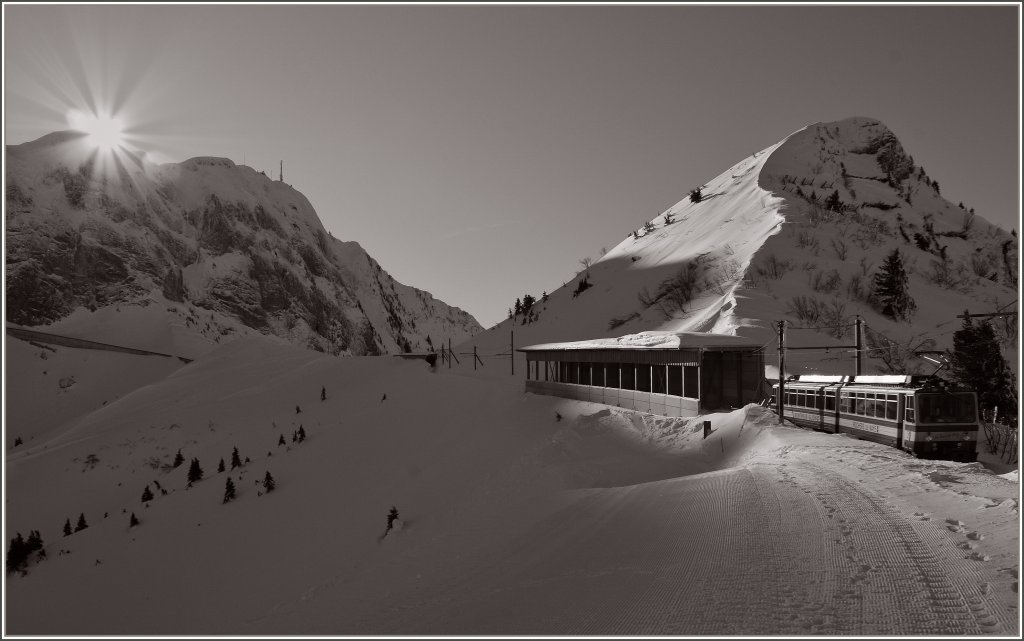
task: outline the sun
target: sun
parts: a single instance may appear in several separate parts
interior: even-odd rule
[[[124,144],[124,124],[120,119],[114,116],[105,114],[88,114],[77,111],[73,111],[68,114],[68,122],[73,129],[87,134],[85,142],[92,147],[102,152],[113,152],[121,148]]]

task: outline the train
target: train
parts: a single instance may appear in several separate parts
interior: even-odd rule
[[[846,433],[854,437],[895,447],[920,458],[941,459],[969,462],[977,461],[977,441],[983,427],[979,419],[976,393],[951,389],[945,381],[934,376],[904,375],[870,375],[854,376],[800,375],[790,377],[784,383],[785,401],[783,411],[784,418],[799,426],[830,433]],[[772,400],[775,413],[780,412],[779,383],[774,383]]]

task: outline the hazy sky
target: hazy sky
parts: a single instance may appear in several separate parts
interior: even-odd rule
[[[5,141],[13,145],[65,127],[67,109],[116,105],[140,144],[175,161],[201,155],[224,156],[277,175],[278,160],[285,160],[285,180],[306,195],[335,237],[360,242],[394,277],[471,312],[486,327],[503,318],[517,296],[553,290],[573,276],[582,257],[594,256],[744,157],[809,124],[859,115],[883,120],[954,203],[961,202],[1002,227],[1019,229],[1020,16],[1018,6],[960,7],[560,6],[13,6],[4,5]]]

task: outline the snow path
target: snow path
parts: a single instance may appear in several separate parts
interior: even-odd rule
[[[463,577],[459,585],[433,591],[433,598],[375,613],[351,630],[391,634],[642,635],[647,634],[863,634],[1004,634],[1015,629],[1016,614],[983,587],[993,570],[978,561],[941,552],[950,540],[943,522],[914,520],[856,481],[813,461],[816,454],[792,456],[785,446],[774,460],[759,460],[741,468],[620,488],[575,491],[575,502],[531,528],[491,562]],[[874,447],[861,453],[848,449],[846,455],[871,457]]]

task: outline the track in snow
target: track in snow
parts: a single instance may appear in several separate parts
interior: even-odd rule
[[[628,487],[579,491],[576,502],[539,524],[487,565],[445,587],[436,586],[430,598],[372,613],[358,625],[376,633],[553,635],[646,634],[705,635],[767,634],[864,635],[909,634],[935,635],[1009,633],[1017,627],[1006,607],[983,594],[984,577],[972,561],[954,561],[936,551],[938,524],[915,524],[855,481],[802,458],[783,456],[724,471]]]

